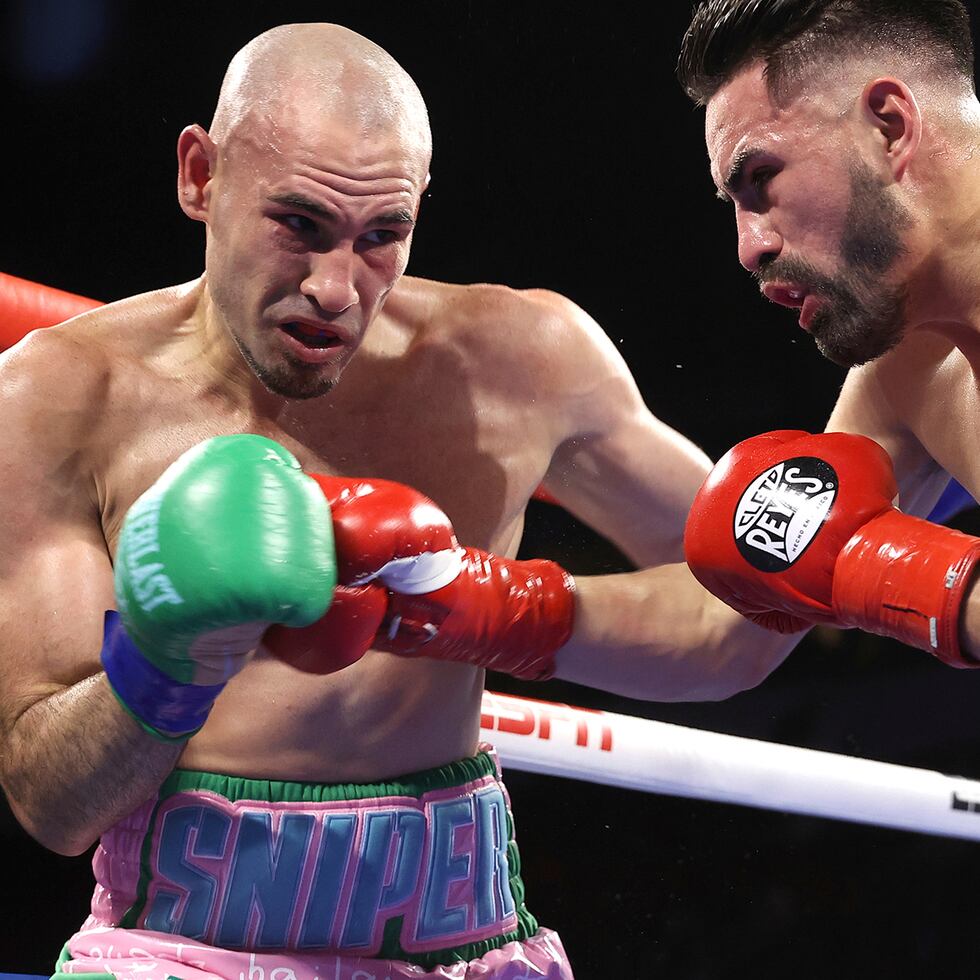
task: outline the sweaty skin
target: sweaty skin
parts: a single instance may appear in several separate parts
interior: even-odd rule
[[[0,589],[2,777],[11,805],[26,828],[53,849],[75,854],[152,793],[174,765],[238,775],[324,782],[375,781],[466,757],[477,747],[483,671],[468,666],[371,652],[351,667],[327,677],[302,674],[260,649],[221,694],[205,727],[183,749],[160,744],[137,728],[114,700],[99,667],[103,611],[113,606],[112,561],[125,511],[182,451],[213,435],[252,432],[278,440],[311,472],[398,480],[425,492],[447,512],[462,543],[513,557],[519,545],[528,498],[542,481],[564,506],[617,544],[644,571],[578,580],[575,634],[559,653],[557,676],[640,698],[720,699],[759,682],[784,659],[794,641],[756,628],[701,590],[680,560],[684,517],[709,465],[705,456],[649,413],[624,363],[602,330],[574,304],[550,292],[486,285],[458,286],[403,276],[415,219],[428,177],[428,129],[415,87],[383,52],[342,28],[307,25],[276,29],[248,47],[232,64],[211,133],[192,125],[179,138],[180,202],[187,214],[207,226],[206,274],[194,282],[115,303],[31,336],[0,358],[0,409],[7,466],[0,468]],[[328,63],[305,84],[292,66],[306,67],[315,53]],[[313,350],[301,338],[316,334],[327,347]]]

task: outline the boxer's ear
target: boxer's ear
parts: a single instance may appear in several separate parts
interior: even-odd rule
[[[214,173],[217,157],[217,148],[207,132],[200,125],[194,124],[184,128],[179,137],[177,146],[178,168],[178,198],[182,210],[194,220],[207,221],[209,200],[209,185]]]
[[[915,96],[905,83],[894,77],[881,77],[870,81],[863,90],[861,106],[865,120],[877,130],[877,142],[895,181],[901,180],[922,139],[922,118]]]

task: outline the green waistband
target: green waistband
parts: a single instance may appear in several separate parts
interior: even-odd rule
[[[303,802],[316,803],[399,796],[419,798],[429,791],[456,787],[487,776],[497,776],[494,758],[485,750],[474,756],[386,781],[374,783],[345,783],[325,784],[249,778],[192,770],[175,769],[160,787],[159,800],[183,791],[211,791],[232,802],[244,800],[262,802]]]

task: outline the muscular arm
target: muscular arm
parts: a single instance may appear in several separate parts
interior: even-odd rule
[[[103,612],[114,605],[112,569],[101,529],[94,477],[87,463],[102,379],[90,356],[54,330],[32,338],[0,359],[0,412],[5,421],[2,435],[4,464],[0,469],[0,652],[0,780],[13,811],[28,832],[51,849],[68,854],[81,853],[106,828],[151,795],[174,764],[179,749],[148,737],[124,712],[109,689],[99,665]]]
[[[109,827],[150,797],[173,767],[182,746],[168,745],[150,738],[122,711],[102,672],[34,701],[18,718],[4,717],[3,786],[13,813],[31,835],[52,850],[68,855],[81,854]]]
[[[576,615],[572,639],[558,652],[556,677],[635,698],[662,701],[720,700],[760,684],[789,654],[802,634],[781,635],[756,626],[703,590],[684,564],[675,564],[626,574],[577,578]]]
[[[703,590],[683,563],[683,526],[692,500],[712,463],[704,453],[649,412],[625,363],[601,329],[576,306],[552,294],[537,294],[572,338],[564,347],[571,352],[564,365],[564,399],[555,410],[565,418],[568,431],[555,453],[544,485],[570,511],[619,547],[641,570],[627,574],[577,578],[576,615],[573,637],[557,656],[557,677],[635,697],[654,700],[718,700],[758,684],[784,660],[802,634],[787,637],[755,626]]]
[[[924,517],[932,511],[952,473],[975,495],[980,491],[976,469],[976,453],[971,450],[965,459],[960,434],[973,428],[967,420],[956,426],[948,425],[946,400],[938,396],[955,390],[964,382],[956,376],[967,372],[967,364],[958,353],[949,353],[949,344],[938,337],[911,338],[913,342],[879,362],[850,371],[826,430],[863,434],[875,439],[891,456],[900,490],[899,504],[903,512]],[[966,595],[960,615],[960,642],[963,652],[980,661],[980,583],[976,577]],[[915,430],[932,436],[932,452],[926,449]],[[917,377],[905,377],[905,359],[915,368]],[[945,391],[930,393],[930,385],[940,385]],[[943,458],[942,466],[934,457],[933,453]]]

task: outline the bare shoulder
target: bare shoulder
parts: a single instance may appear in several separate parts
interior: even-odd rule
[[[556,292],[541,288],[521,289],[493,283],[455,284],[405,276],[392,295],[399,302],[413,304],[436,322],[451,321],[455,330],[469,330],[482,337],[484,328],[491,325],[529,344],[537,342],[548,343],[572,333],[605,337],[600,328],[575,302]]]
[[[475,313],[490,318],[511,335],[529,346],[539,345],[553,352],[555,346],[570,342],[585,343],[591,347],[608,345],[608,339],[595,320],[570,298],[551,290],[541,288],[519,289],[496,285],[474,286]]]
[[[129,375],[127,366],[147,359],[147,350],[173,334],[172,325],[182,297],[181,286],[131,298],[86,312],[60,325],[35,330],[0,355],[0,412],[6,423],[0,433],[0,440],[8,451],[16,447],[30,447],[38,467],[46,460],[54,467],[69,454],[77,460],[84,456],[85,448],[95,445],[119,389]]]
[[[483,364],[497,362],[507,366],[511,379],[527,375],[539,389],[544,382],[559,386],[578,383],[588,375],[628,374],[626,367],[611,341],[596,321],[574,301],[552,290],[538,288],[518,289],[498,284],[483,283],[460,285],[407,277],[396,289],[397,303],[410,304],[426,322],[426,334],[442,338],[462,352],[469,353]]]
[[[11,440],[28,440],[35,444],[52,446],[57,443],[75,442],[81,431],[91,425],[110,380],[111,364],[104,345],[91,342],[82,316],[69,324],[34,331],[13,347],[0,354],[0,412],[7,423],[0,438],[9,445]]]
[[[948,424],[950,419],[962,413],[957,409],[964,391],[974,389],[965,380],[970,368],[964,357],[950,342],[934,334],[922,334],[908,337],[895,349],[874,361],[850,371],[827,426],[828,431],[852,432],[873,438],[887,451],[894,465],[903,509],[911,513],[928,514],[944,487],[951,472],[960,476],[960,452],[956,449],[963,427]]]
[[[899,437],[904,432],[912,433],[920,428],[920,423],[935,401],[937,391],[946,389],[969,366],[950,341],[935,334],[922,333],[908,337],[895,349],[874,361],[851,370],[846,378],[828,428],[838,430],[859,432],[876,438]]]

